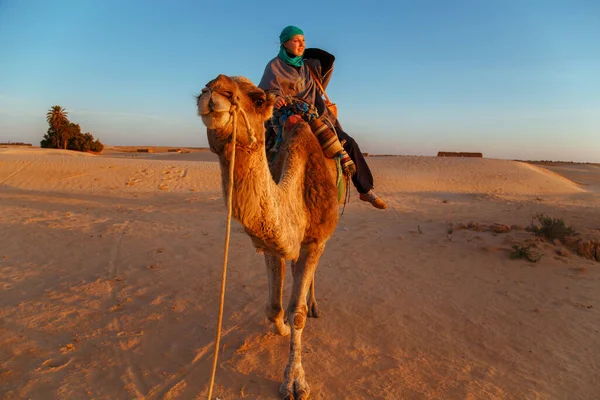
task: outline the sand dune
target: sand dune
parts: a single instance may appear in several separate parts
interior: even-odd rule
[[[600,190],[600,164],[583,164],[585,165],[575,164],[555,163],[551,165],[544,165],[543,168],[550,170],[574,182],[587,190]]]
[[[0,149],[0,157],[4,164],[0,176],[0,181],[5,185],[23,189],[97,192],[102,191],[151,192],[157,190],[178,192],[193,191],[220,191],[220,183],[216,157],[211,153],[203,152],[183,154],[173,153],[150,154],[136,153],[121,153],[112,157],[97,156],[69,151],[38,149],[18,150]],[[368,163],[378,170],[377,189],[386,192],[418,193],[424,192],[475,193],[481,194],[512,195],[572,194],[586,192],[585,188],[556,173],[544,168],[525,163],[501,160],[422,157],[371,157]]]
[[[164,158],[162,159],[144,158],[106,157],[68,151],[40,149],[3,151],[0,148],[0,160],[3,164],[0,173],[0,184],[20,189],[75,192],[82,193],[116,192],[123,193],[166,191],[173,192],[220,191],[220,178],[217,162],[189,162],[163,159],[170,156],[150,155]]]
[[[510,245],[533,237],[522,229],[539,212],[563,218],[583,236],[600,235],[600,193],[595,186],[600,173],[590,166],[544,167],[504,160],[413,157],[369,157],[379,191],[392,207],[381,212],[358,200],[355,191],[321,260],[315,284],[323,318],[309,320],[305,329],[303,361],[314,399],[594,399],[600,391],[600,263],[574,255],[561,244],[538,243],[544,258],[537,264],[509,258]],[[225,226],[225,209],[220,193],[219,167],[210,153],[90,155],[65,151],[0,149],[0,398],[188,399],[205,398],[212,360]],[[256,254],[242,228],[234,222],[231,243],[222,350],[216,380],[217,399],[275,399],[287,359],[288,339],[271,335],[263,313],[267,287],[263,258]],[[510,232],[501,234],[482,229],[448,230],[460,223],[515,225]],[[286,299],[290,291],[289,278],[285,287]]]
[[[543,168],[526,163],[502,160],[473,158],[397,157],[369,158],[369,163],[375,166],[379,173],[377,187],[387,191],[412,192],[439,192],[495,194],[499,195],[508,194],[524,195],[580,193],[585,190],[566,178]]]

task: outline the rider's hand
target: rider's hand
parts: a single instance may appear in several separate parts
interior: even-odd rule
[[[287,104],[285,99],[282,97],[277,97],[276,101],[275,99],[274,107],[277,109],[278,109]]]

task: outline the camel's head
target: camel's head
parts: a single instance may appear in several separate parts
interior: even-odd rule
[[[257,87],[248,79],[244,77],[230,77],[221,74],[215,79],[209,82],[197,98],[198,114],[207,128],[210,147],[213,152],[220,152],[233,133],[233,113],[237,113],[237,130],[236,143],[241,146],[250,145],[252,140],[249,135],[245,119],[241,111],[245,113],[256,140],[264,143],[264,124],[272,115],[276,95],[266,93],[261,89]]]

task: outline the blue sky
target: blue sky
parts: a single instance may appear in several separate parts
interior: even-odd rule
[[[0,141],[26,141],[37,145],[47,129],[45,113],[55,103],[66,108],[71,119],[109,145],[136,145],[207,146],[205,130],[196,114],[194,97],[208,81],[220,74],[243,75],[258,83],[265,65],[278,52],[278,36],[282,28],[291,23],[304,29],[308,47],[320,47],[336,55],[336,68],[327,94],[338,104],[341,124],[366,152],[384,154],[434,155],[439,151],[482,151],[486,157],[516,159],[545,159],[600,162],[600,0],[517,0],[307,1],[302,2],[81,0],[65,1],[0,0]]]

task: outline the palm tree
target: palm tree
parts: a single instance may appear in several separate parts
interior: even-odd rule
[[[47,114],[47,121],[52,128],[56,133],[58,143],[55,143],[57,148],[63,147],[63,145],[66,150],[67,140],[68,135],[65,130],[69,123],[68,117],[68,112],[60,106],[56,105],[51,107]]]
[[[51,125],[54,130],[57,130],[68,122],[68,112],[60,106],[56,105],[51,107],[47,114],[47,122]]]

